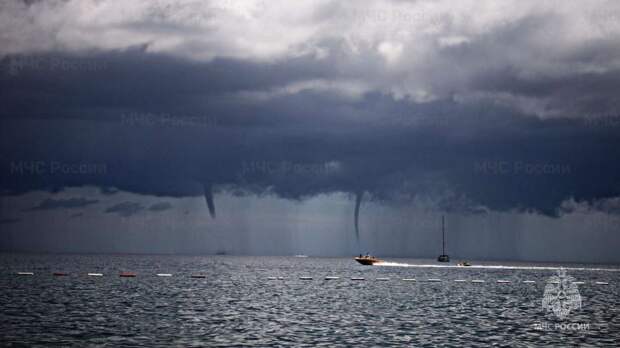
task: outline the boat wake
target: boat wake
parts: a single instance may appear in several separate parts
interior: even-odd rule
[[[473,265],[469,266],[447,265],[425,264],[412,264],[393,262],[381,262],[373,264],[374,266],[395,267],[433,268],[447,268],[470,269],[496,269],[519,270],[558,270],[563,269],[573,271],[597,271],[620,272],[620,269],[616,268],[599,268],[577,267],[540,266],[520,266],[498,265]]]

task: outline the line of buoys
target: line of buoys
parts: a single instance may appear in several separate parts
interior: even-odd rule
[[[137,276],[137,274],[133,272],[121,272],[118,276],[132,278]],[[17,272],[14,274],[21,276],[33,276],[35,272]],[[203,279],[206,278],[206,274],[191,274],[189,278],[199,278]],[[71,275],[66,272],[53,272],[52,275],[59,277]],[[502,284],[512,283],[512,280],[498,279],[495,283]],[[279,276],[277,277],[269,275],[268,280],[284,280],[286,277]],[[430,278],[420,281],[427,282],[441,282],[441,279],[435,278]],[[157,273],[156,277],[172,277],[172,273]],[[324,280],[337,280],[342,277],[337,276],[325,276]],[[103,273],[87,273],[86,276],[97,277],[102,277]],[[363,277],[351,277],[350,280],[355,281],[362,281],[367,280]],[[414,282],[419,281],[415,278],[402,278],[401,281]],[[390,277],[377,277],[375,281],[389,281]],[[313,280],[314,278],[310,276],[300,276],[299,280]],[[599,285],[609,285],[609,282],[601,281],[595,281],[594,284]],[[485,283],[485,280],[477,279],[473,279],[470,283]],[[455,279],[452,281],[459,283],[464,283],[469,281],[465,279]],[[523,280],[522,283],[527,284],[534,284],[537,282],[533,280]],[[583,285],[587,282],[581,281],[576,281],[572,284],[579,285]],[[559,281],[551,281],[550,284],[559,284]]]

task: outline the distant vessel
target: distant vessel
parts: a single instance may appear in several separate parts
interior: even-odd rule
[[[463,261],[459,263],[458,262],[457,266],[471,266],[471,263],[467,261]]]
[[[360,255],[360,256],[354,258],[357,262],[363,265],[372,265],[376,263],[382,262],[383,261],[373,256],[368,255],[364,256]]]
[[[442,214],[442,254],[438,256],[437,262],[449,262],[450,260],[449,256],[446,254],[445,249],[445,228],[444,217]]]
[[[300,254],[296,254],[298,255],[294,255],[294,257],[299,258],[307,258],[308,256],[309,255]]]

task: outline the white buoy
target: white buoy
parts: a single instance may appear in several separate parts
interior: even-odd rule
[[[442,280],[434,278],[429,278],[431,279],[427,279],[427,282],[439,282]]]
[[[284,277],[280,276],[277,277],[278,280],[281,280],[286,279]]]
[[[91,276],[100,277],[104,275],[101,273],[89,273],[86,275]]]
[[[532,280],[531,280],[524,280],[523,283],[530,284],[532,284],[536,282]]]
[[[497,280],[496,282],[500,284],[504,284],[511,283],[511,281],[507,280]]]
[[[376,278],[377,281],[388,281],[391,279],[383,277],[381,278]]]
[[[462,279],[458,279],[454,280],[454,282],[466,282],[466,280]]]
[[[578,285],[582,285],[586,283],[582,281],[575,281],[577,282],[573,282],[573,284]]]
[[[486,281],[482,280],[473,280],[470,282],[475,283],[483,283]]]
[[[275,280],[278,278],[274,277],[271,277],[271,276],[266,279],[271,280]]]
[[[609,283],[607,282],[598,281],[596,282],[595,283],[595,284],[600,285],[609,285]]]
[[[354,281],[363,281],[366,279],[362,277],[352,277],[351,280]]]
[[[158,273],[157,276],[160,277],[171,277],[172,275],[173,274],[165,273]]]
[[[312,277],[306,276],[302,276],[298,278],[301,280],[311,280],[314,278]]]
[[[31,276],[35,274],[32,272],[17,272],[17,275],[24,276]]]
[[[325,280],[335,280],[340,279],[340,277],[334,276],[327,276],[326,275]]]
[[[414,278],[404,278],[401,280],[406,281],[414,282],[417,280]]]

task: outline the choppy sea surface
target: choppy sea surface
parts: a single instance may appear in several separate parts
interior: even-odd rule
[[[620,273],[617,266],[562,265],[578,291],[580,308],[574,307],[562,319],[542,306],[545,289],[558,275],[557,265],[505,264],[501,267],[428,267],[420,265],[438,265],[431,260],[392,259],[384,266],[363,266],[348,258],[126,255],[50,255],[0,254],[0,344],[4,346],[222,346],[409,346],[545,346],[569,346],[582,345],[617,346],[620,341]],[[136,278],[120,278],[119,272],[135,272]],[[53,276],[52,272],[66,272],[69,276]],[[158,277],[156,273],[168,273],[171,277]],[[34,275],[17,275],[17,272],[32,272]],[[206,278],[190,278],[199,273]],[[103,276],[86,276],[100,272]]]

